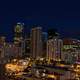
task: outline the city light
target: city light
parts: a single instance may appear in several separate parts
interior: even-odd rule
[[[56,80],[56,76],[54,75],[49,74],[48,77],[48,78],[52,78]]]
[[[0,45],[1,59],[5,59],[3,60],[2,60],[5,65],[5,75],[6,75],[10,78],[14,77],[14,78],[18,79],[19,77],[21,80],[24,79],[29,80],[29,79],[33,80],[34,77],[34,80],[40,79],[40,80],[44,79],[44,80],[48,79],[61,80],[63,79],[64,80],[74,79],[73,80],[79,79],[80,75],[80,47],[80,43],[78,39],[68,38],[69,39],[64,38],[60,38],[60,35],[59,35],[55,33],[58,33],[53,30],[51,30],[47,32],[43,32],[42,27],[32,27],[31,31],[28,36],[29,36],[28,38],[26,34],[24,38],[24,29],[25,29],[23,24],[21,23],[17,23],[15,26],[14,31],[14,35],[13,42],[7,42],[6,43],[5,38],[1,37],[0,40]],[[43,33],[47,33],[48,34],[43,34]],[[4,44],[5,42],[5,46]]]

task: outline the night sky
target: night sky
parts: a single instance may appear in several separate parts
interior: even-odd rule
[[[28,28],[26,29],[31,29],[31,25],[35,24],[39,25],[43,27],[43,30],[47,30],[47,28],[54,28],[58,29],[59,33],[65,37],[75,37],[79,38],[80,36],[80,2],[79,2],[72,0],[61,0],[63,1],[59,0],[3,0],[1,1],[0,2],[0,35],[4,35],[7,36],[8,41],[9,40],[11,40],[13,36],[13,32],[12,30],[15,23],[20,22],[24,22],[26,26],[24,26]]]

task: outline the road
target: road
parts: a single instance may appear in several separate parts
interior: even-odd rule
[[[31,77],[25,76],[21,76],[18,78],[21,78],[27,80],[43,80],[40,78]]]

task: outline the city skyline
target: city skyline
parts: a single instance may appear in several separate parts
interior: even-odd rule
[[[69,0],[7,0],[3,0],[1,1],[0,2],[0,80],[80,80],[80,1]]]
[[[12,27],[12,28],[7,31],[7,30],[8,29],[3,29],[6,30],[6,32],[2,31],[5,33],[1,33],[0,31],[0,36],[2,36],[6,37],[6,41],[11,42],[15,39],[13,39],[15,35],[14,33],[14,29],[15,27],[18,23],[23,24],[25,25],[23,26],[24,28],[23,32],[25,33],[22,35],[29,37],[30,35],[31,29],[34,27],[41,27],[43,32],[47,32],[48,34],[48,30],[52,30],[51,29],[53,30],[53,35],[55,31],[56,32],[57,32],[61,38],[69,38],[80,39],[79,34],[77,34],[77,36],[71,31],[73,33],[68,33],[68,31],[65,35],[65,31],[62,32],[58,29],[53,26],[52,28],[52,26],[50,27],[47,26],[47,29],[46,26],[42,25],[36,25],[38,24],[31,25],[27,25],[23,23],[19,22],[15,23]],[[57,26],[57,25],[56,24],[56,26]]]

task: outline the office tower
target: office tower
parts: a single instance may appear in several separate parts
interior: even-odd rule
[[[63,57],[63,49],[62,51],[63,47],[63,40],[61,39],[58,40],[58,45],[59,57],[58,57],[61,61]]]
[[[62,52],[63,42],[62,40],[56,37],[52,38],[54,39],[49,39],[47,42],[47,57],[48,59],[59,60],[61,59]]]
[[[4,53],[5,53],[4,56],[5,58],[10,59],[15,58],[19,58],[21,55],[21,48],[13,44],[13,43],[8,42],[5,44]]]
[[[14,58],[18,58],[22,57],[21,54],[21,47],[19,47],[14,44],[12,44],[11,47],[11,57]]]
[[[33,29],[32,27],[31,34],[31,53],[33,58],[43,57],[42,56],[42,28],[40,27],[34,27]]]
[[[22,23],[17,23],[15,26],[14,33],[15,31],[14,42],[14,43],[16,46],[21,48],[20,51],[21,49],[20,54],[21,58],[22,57],[24,53],[25,44],[24,39],[24,24]]]
[[[54,59],[58,59],[56,60],[61,59],[62,51],[63,50],[61,50],[63,45],[63,41],[60,39],[59,38],[59,34],[57,30],[58,29],[48,29],[48,35],[47,48],[47,58]]]
[[[30,38],[26,38],[25,41],[25,56],[27,57],[31,57],[31,39]]]
[[[7,44],[6,42],[4,50],[5,55],[3,55],[7,58],[9,58],[10,57],[12,53],[11,52],[11,46],[8,42]]]
[[[49,59],[53,59],[55,55],[54,54],[53,47],[54,49],[53,43],[54,43],[52,39],[49,39],[47,42],[47,56],[45,56]]]
[[[42,51],[42,57],[46,57],[47,50],[47,46],[48,34],[47,32],[42,32],[42,49],[43,53]]]
[[[24,38],[25,45],[24,47],[26,48],[24,48],[25,50],[24,56],[27,57],[31,57],[31,43],[30,32],[27,32],[25,35],[25,40]]]
[[[23,39],[23,32],[24,24],[22,23],[18,23],[15,25],[14,32],[15,32],[14,37],[14,44],[18,46],[19,46],[21,42]]]
[[[1,36],[0,39],[0,58],[4,58],[5,57],[4,48],[5,50],[6,38],[4,36]]]

